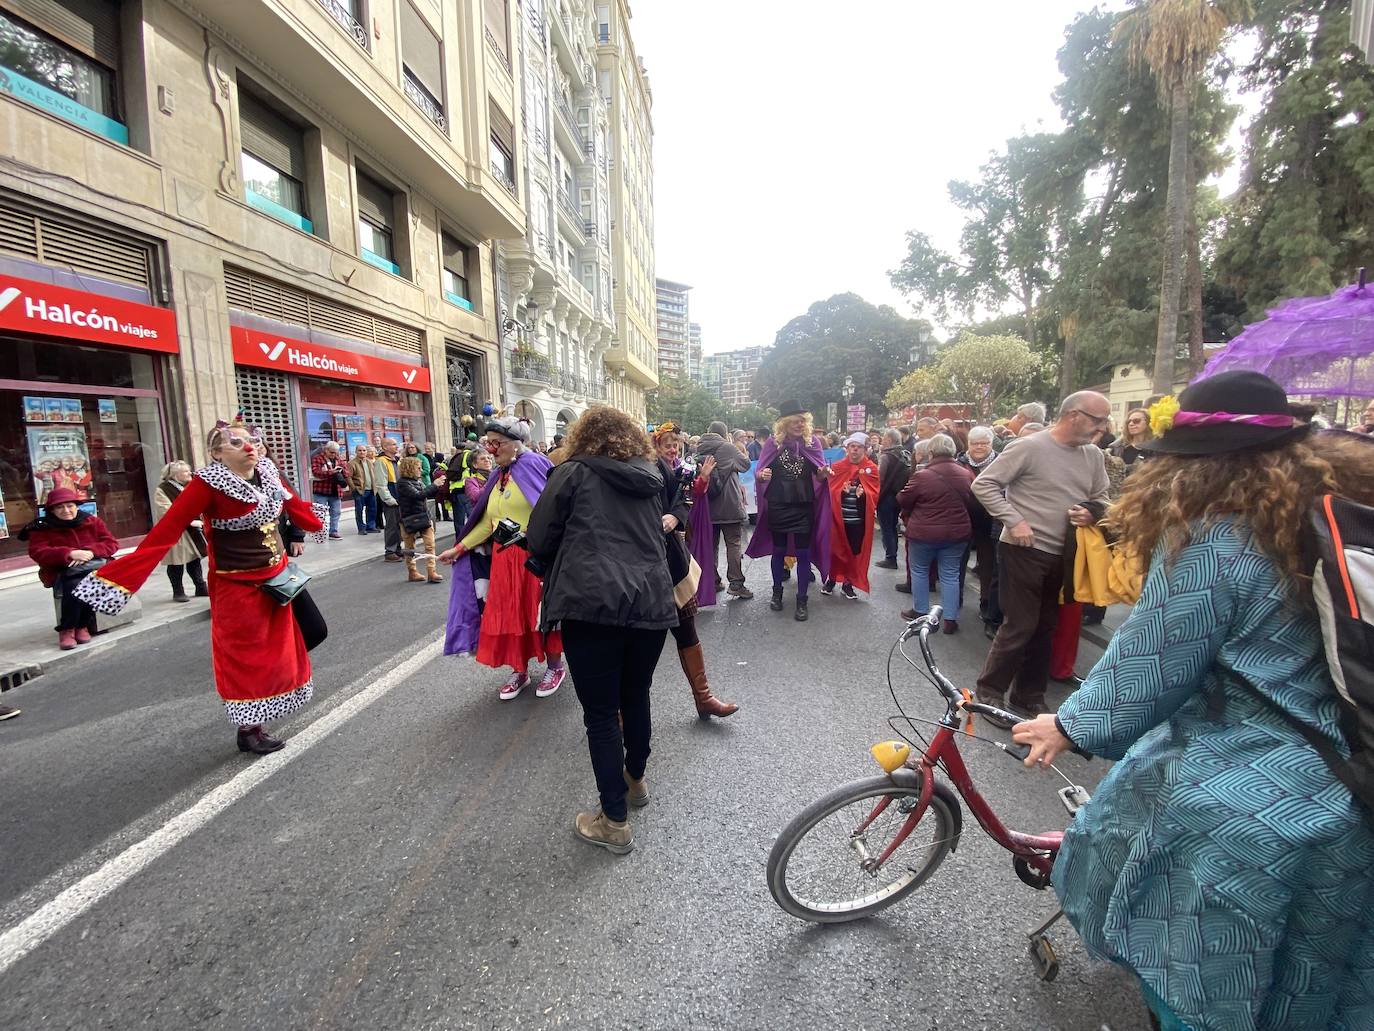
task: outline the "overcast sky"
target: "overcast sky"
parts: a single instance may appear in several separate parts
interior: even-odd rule
[[[1055,59],[1065,28],[1086,0],[988,0],[967,4],[885,0],[694,0],[633,0],[631,32],[647,66],[654,95],[655,233],[657,275],[693,285],[690,316],[702,325],[706,352],[772,343],[777,330],[816,301],[847,290],[910,315],[909,305],[890,287],[886,273],[903,258],[905,231],[919,227],[948,249],[956,245],[961,221],[945,189],[951,178],[969,178],[1010,135],[1061,127],[1051,93],[1060,78]]]

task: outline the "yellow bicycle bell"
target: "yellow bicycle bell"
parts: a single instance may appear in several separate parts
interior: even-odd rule
[[[872,746],[870,750],[874,759],[886,773],[891,773],[900,768],[905,764],[911,753],[911,745],[901,741],[886,741]]]

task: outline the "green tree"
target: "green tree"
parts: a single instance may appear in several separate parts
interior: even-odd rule
[[[998,409],[999,403],[1029,383],[1040,368],[1041,361],[1025,340],[1010,336],[982,337],[966,334],[940,353],[934,372],[947,380],[954,392],[951,399],[973,405],[985,417]]]
[[[679,377],[662,381],[658,389],[650,393],[646,401],[648,420],[655,425],[670,420],[687,434],[703,434],[710,422],[727,418],[727,408],[719,397],[706,387]]]
[[[903,317],[889,306],[874,306],[851,292],[817,302],[779,331],[774,345],[756,373],[756,394],[765,405],[775,407],[785,400],[796,399],[823,417],[828,402],[844,403],[843,387],[847,376],[855,382],[852,403],[865,405],[873,416],[885,413],[883,398],[891,383],[909,367],[911,350],[930,329],[928,322]]]
[[[933,367],[928,366],[913,370],[895,381],[884,397],[884,404],[890,412],[909,406],[918,406],[951,399],[953,390],[949,382]]]
[[[1169,110],[1170,142],[1159,309],[1152,385],[1155,393],[1168,393],[1173,387],[1181,299],[1190,229],[1195,223],[1196,167],[1188,152],[1192,130],[1191,111],[1193,96],[1205,71],[1216,56],[1228,30],[1250,12],[1246,0],[1141,0],[1141,4],[1121,21],[1118,33],[1128,42],[1130,57],[1137,67],[1148,67]]]
[[[1374,68],[1349,44],[1350,6],[1348,0],[1256,0],[1254,22],[1258,44],[1253,61],[1239,71],[1244,88],[1261,96],[1264,102],[1248,133],[1243,153],[1245,172],[1240,189],[1231,202],[1217,246],[1217,283],[1243,307],[1248,322],[1263,318],[1266,309],[1288,297],[1323,294],[1353,280],[1358,267],[1369,264],[1374,242],[1374,126]]]
[[[764,429],[771,429],[778,417],[776,409],[755,404],[751,404],[740,408],[731,410],[728,414],[727,421],[732,429],[738,428],[757,432]]]

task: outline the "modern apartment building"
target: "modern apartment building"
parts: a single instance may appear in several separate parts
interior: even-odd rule
[[[521,49],[523,113],[521,124],[527,223],[525,239],[498,243],[498,262],[508,288],[504,300],[511,317],[507,322],[507,406],[533,423],[535,439],[552,439],[592,403],[608,400],[608,374],[603,358],[616,334],[610,225],[610,130],[606,100],[599,87],[596,69],[598,30],[593,0],[525,0],[517,34]]]
[[[461,417],[502,396],[493,239],[526,237],[517,85],[521,75],[507,0],[1,0],[0,16],[0,452],[9,458],[0,474],[0,569],[23,561],[23,546],[3,528],[28,523],[52,486],[77,486],[125,544],[138,540],[152,525],[151,495],[165,461],[203,462],[205,431],[241,408],[260,429],[288,479],[306,489],[307,454],[327,438],[349,451],[385,436],[449,444]]]
[[[609,372],[609,403],[644,420],[646,412],[645,392],[658,385],[654,290],[655,270],[653,198],[652,95],[643,62],[636,53],[630,31],[630,8],[627,0],[596,0],[598,85],[607,105],[609,124],[612,258],[616,332],[603,358]]]
[[[696,380],[715,392],[728,407],[736,409],[757,403],[754,389],[756,373],[770,347],[760,346],[708,355],[702,359],[702,370]]]
[[[700,324],[695,322],[689,322],[689,333],[687,377],[690,380],[695,380],[699,377],[703,358],[702,333]]]
[[[659,379],[688,378],[690,369],[689,294],[692,288],[688,285],[658,278],[655,283]]]

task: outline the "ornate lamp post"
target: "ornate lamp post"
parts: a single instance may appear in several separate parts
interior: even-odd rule
[[[844,417],[845,429],[849,431],[848,420],[849,415],[848,410],[850,402],[855,392],[855,385],[852,376],[846,375],[842,389],[842,393],[844,398]]]

